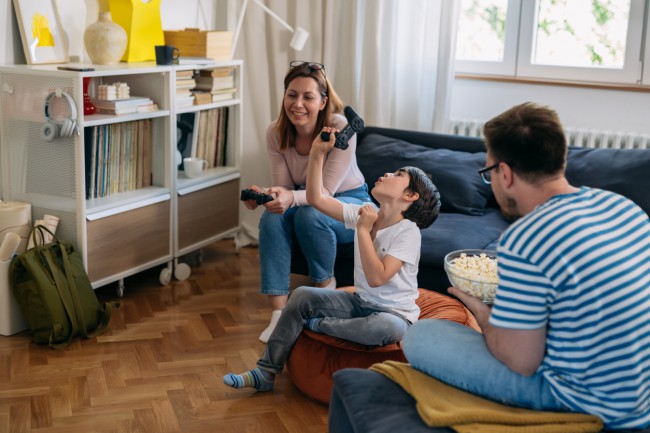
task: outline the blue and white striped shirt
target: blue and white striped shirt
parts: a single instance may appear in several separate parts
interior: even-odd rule
[[[640,428],[650,426],[650,221],[647,214],[631,201],[617,194],[592,188],[583,188],[577,193],[556,196],[513,224],[503,236],[498,247],[499,288],[490,319],[491,325],[510,329],[531,330],[547,326],[546,353],[539,370],[550,384],[556,397],[574,411],[590,413],[601,417],[608,428]]]

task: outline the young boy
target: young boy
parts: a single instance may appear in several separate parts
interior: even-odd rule
[[[260,391],[272,390],[275,374],[281,372],[295,342],[306,325],[311,330],[366,345],[385,345],[400,341],[408,328],[419,317],[419,308],[415,302],[418,296],[417,277],[421,237],[419,230],[430,226],[439,214],[440,196],[436,187],[422,170],[414,167],[406,167],[385,175],[376,181],[372,194],[380,205],[380,211],[372,204],[359,205],[343,203],[323,193],[322,170],[325,156],[333,147],[335,140],[332,136],[336,129],[327,127],[322,130],[330,133],[330,140],[326,142],[319,137],[313,143],[310,151],[307,178],[307,200],[311,205],[330,217],[344,222],[347,228],[355,229],[354,267],[355,293],[311,287],[299,287],[292,295],[267,343],[266,348],[255,369],[238,375],[230,373],[224,376],[224,383],[234,388],[252,387]]]

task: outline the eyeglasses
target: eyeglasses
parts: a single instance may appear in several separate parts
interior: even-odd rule
[[[491,184],[491,171],[499,166],[500,163],[496,163],[492,165],[478,170],[478,172],[481,177],[484,184]]]
[[[294,69],[299,67],[310,72],[321,71],[325,77],[325,67],[323,64],[315,62],[310,62],[295,60],[290,62],[290,68]]]

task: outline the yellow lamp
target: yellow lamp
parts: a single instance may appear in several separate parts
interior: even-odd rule
[[[108,3],[113,21],[121,26],[126,30],[128,38],[127,48],[122,58],[123,61],[130,62],[148,61],[155,60],[155,45],[165,45],[160,12],[160,6],[161,0],[109,0]]]

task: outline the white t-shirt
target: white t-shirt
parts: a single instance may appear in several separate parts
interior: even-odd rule
[[[387,255],[391,255],[404,263],[398,272],[385,284],[379,287],[371,287],[368,283],[363,269],[359,251],[358,238],[356,230],[356,223],[361,205],[353,204],[344,204],[343,217],[346,228],[355,229],[354,244],[354,276],[356,292],[365,301],[388,308],[400,314],[412,323],[418,320],[420,310],[415,301],[419,296],[417,279],[418,267],[420,256],[421,234],[419,229],[415,223],[407,219],[402,220],[394,225],[378,231],[373,242],[377,254],[380,259]]]

